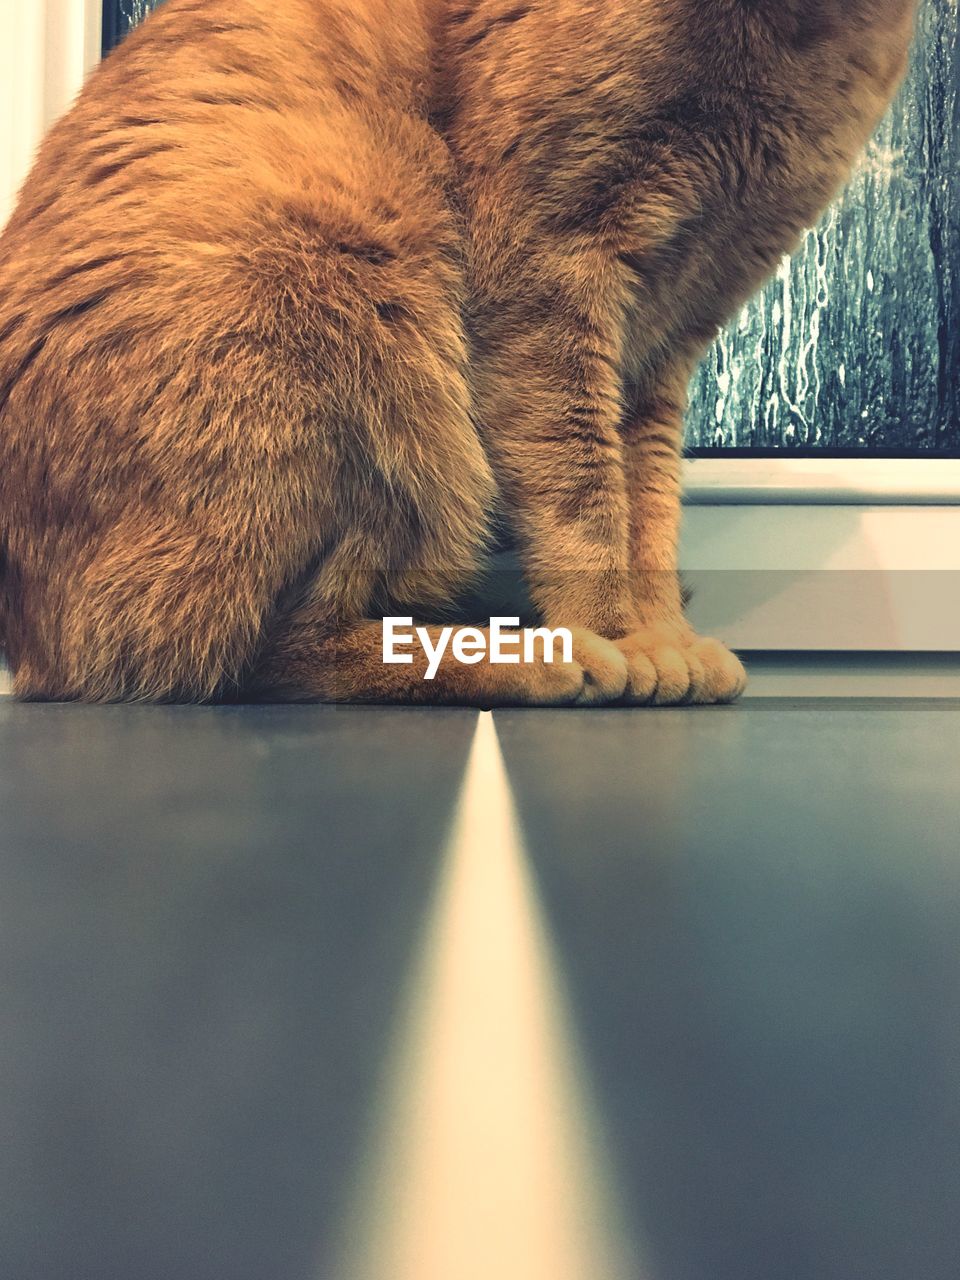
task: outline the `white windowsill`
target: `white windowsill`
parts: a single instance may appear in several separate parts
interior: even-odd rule
[[[746,458],[690,459],[685,466],[686,502],[681,563],[694,594],[689,613],[699,630],[718,634],[742,650],[960,653],[960,460],[945,458],[882,459]]]
[[[960,654],[887,654],[853,653],[848,654],[746,653],[744,657],[751,677],[746,696],[749,700],[792,699],[948,699],[960,703]]]
[[[710,458],[688,459],[684,467],[685,500],[690,505],[762,504],[861,505],[960,505],[960,459],[932,458],[889,459],[885,458]]]

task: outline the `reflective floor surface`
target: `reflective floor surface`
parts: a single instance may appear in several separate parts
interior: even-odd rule
[[[0,1275],[11,1280],[956,1280],[960,1247],[960,703],[768,700],[720,710],[478,713],[400,709],[0,707]]]

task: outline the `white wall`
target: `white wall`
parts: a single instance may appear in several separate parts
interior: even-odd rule
[[[94,64],[99,54],[101,0],[0,0],[0,225],[4,224],[12,210],[17,192],[28,171],[43,132],[71,102],[82,83],[85,71]]]
[[[0,228],[6,223],[45,129],[68,107],[82,83],[85,72],[97,62],[100,48],[101,0],[0,0]],[[9,690],[8,675],[0,664],[0,695]]]

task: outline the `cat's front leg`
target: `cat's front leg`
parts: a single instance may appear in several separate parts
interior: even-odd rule
[[[633,593],[629,565],[629,506],[620,425],[623,409],[620,375],[620,326],[605,284],[582,258],[558,263],[542,255],[531,270],[487,305],[479,327],[476,362],[477,397],[487,450],[495,471],[506,511],[515,532],[531,598],[546,625],[584,629],[610,641],[625,638],[634,628]]]
[[[684,616],[683,594],[677,564],[681,511],[681,470],[683,423],[687,373],[685,369],[633,405],[622,426],[630,515],[631,580],[635,623],[632,633],[617,643],[629,661],[628,702],[658,705],[729,703],[739,697],[746,685],[746,673],[738,657],[720,641],[698,636]]]

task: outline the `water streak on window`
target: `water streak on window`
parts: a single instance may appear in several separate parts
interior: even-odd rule
[[[910,78],[878,131],[843,198],[807,236],[800,251],[721,336],[694,382],[687,438],[689,447],[822,448],[929,451],[960,448],[960,396],[955,375],[960,365],[960,53],[957,0],[923,0]]]

